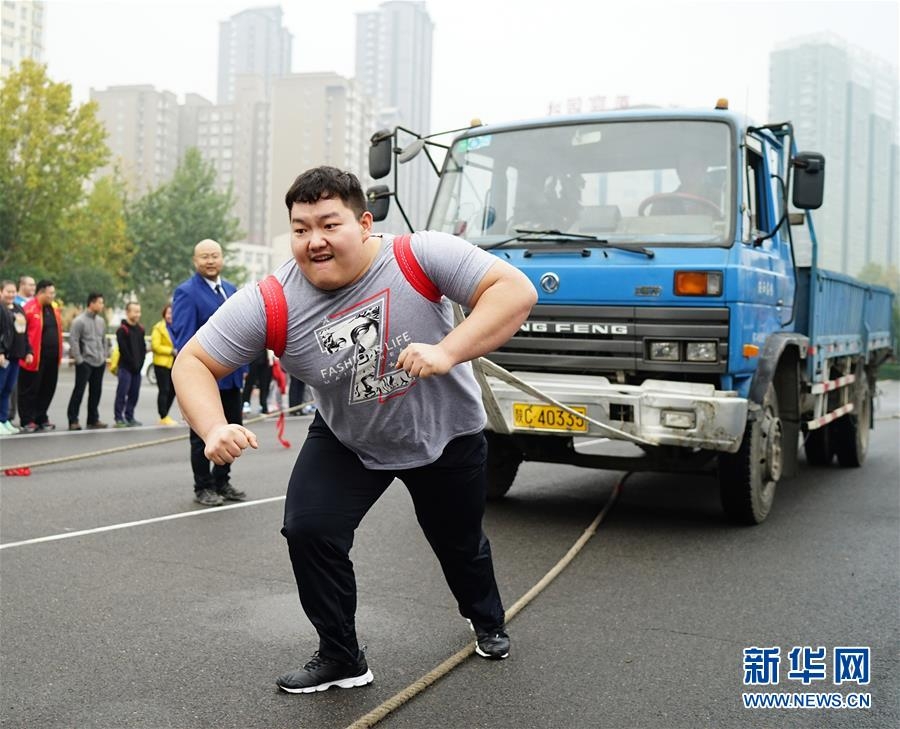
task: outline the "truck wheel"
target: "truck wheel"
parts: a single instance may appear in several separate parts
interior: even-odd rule
[[[765,520],[773,503],[776,486],[781,476],[783,464],[783,435],[776,391],[771,383],[766,393],[759,418],[748,424],[739,451],[734,454],[722,454],[719,458],[719,479],[721,503],[726,516],[734,522],[751,525],[758,524]]]
[[[523,459],[521,451],[515,447],[510,436],[495,433],[487,430],[485,434],[488,446],[488,451],[486,468],[487,484],[487,500],[493,500],[500,499],[508,492],[515,478],[519,465]]]
[[[834,430],[833,435],[834,449],[841,467],[858,467],[862,465],[866,457],[868,448],[872,407],[872,396],[865,370],[859,369],[859,376],[854,393],[854,410],[836,421],[831,426]]]
[[[834,457],[834,451],[832,445],[831,429],[832,425],[830,424],[823,427],[808,432],[804,445],[807,462],[813,466],[826,466],[830,465]]]

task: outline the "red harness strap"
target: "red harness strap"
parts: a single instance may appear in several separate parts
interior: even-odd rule
[[[394,254],[400,268],[405,277],[415,290],[425,298],[436,303],[440,302],[442,297],[441,293],[437,287],[424,271],[416,258],[411,246],[411,235],[402,235],[394,238],[393,242]]]
[[[282,285],[274,275],[269,275],[258,284],[265,306],[267,320],[266,341],[266,348],[272,350],[277,357],[281,357],[286,347],[287,329],[287,305]]]
[[[266,332],[266,348],[272,350],[277,357],[281,357],[286,347],[287,329],[287,304],[282,285],[274,275],[269,275],[258,284],[265,305],[267,325]],[[283,404],[276,422],[276,437],[285,448],[290,448],[290,443],[284,436],[285,418]],[[273,366],[273,374],[283,397],[286,391],[286,380],[276,360]]]
[[[270,275],[258,283],[264,302],[267,317],[266,348],[271,350],[280,358],[286,348],[287,328],[287,304],[282,286],[274,275]],[[441,301],[442,295],[438,288],[424,271],[416,258],[411,246],[411,235],[402,235],[394,238],[393,243],[395,258],[404,276],[417,292],[430,301],[437,303]]]

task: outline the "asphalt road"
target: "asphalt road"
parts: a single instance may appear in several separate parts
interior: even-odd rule
[[[186,441],[35,469],[30,478],[3,477],[0,498],[0,623],[0,726],[37,728],[345,727],[439,664],[470,640],[399,483],[390,488],[361,525],[353,554],[359,582],[358,629],[376,679],[369,687],[299,696],[280,694],[272,682],[278,673],[303,663],[317,643],[300,610],[280,526],[286,478],[310,418],[288,418],[289,451],[278,446],[270,422],[257,427],[262,447],[238,461],[232,479],[255,500],[237,508],[203,509],[193,504]],[[597,533],[567,569],[509,624],[514,652],[499,664],[473,657],[380,723],[390,729],[432,727],[900,727],[900,482],[900,419],[900,388],[887,382],[868,460],[861,470],[803,467],[800,477],[781,484],[772,515],[758,528],[735,528],[723,522],[712,478],[648,474],[634,475]],[[525,464],[507,499],[490,506],[485,520],[505,601],[510,606],[561,558],[602,507],[621,474],[541,464]],[[143,428],[96,432],[43,434],[0,439],[0,460],[5,466],[183,434],[185,428]],[[830,663],[827,679],[807,686],[786,679],[789,652],[793,646],[871,647],[871,684],[833,686]],[[871,709],[744,709],[740,695],[746,691],[871,693]],[[780,647],[783,659],[778,687],[748,688],[742,684],[744,647]],[[62,426],[71,377],[65,372],[51,417]],[[145,386],[137,418],[152,423],[155,387]],[[133,522],[130,526],[44,542],[27,540]],[[110,388],[100,405],[104,419],[113,402]]]

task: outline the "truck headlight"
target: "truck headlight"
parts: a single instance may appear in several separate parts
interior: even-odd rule
[[[686,358],[688,361],[701,362],[716,362],[718,357],[718,344],[714,341],[706,341],[702,342],[688,342],[686,349]]]
[[[680,348],[678,342],[666,341],[651,341],[649,344],[649,359],[659,361],[678,361],[680,358]]]

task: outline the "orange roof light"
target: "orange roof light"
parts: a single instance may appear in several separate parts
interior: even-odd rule
[[[715,107],[715,109],[720,110],[728,110],[729,106],[729,103],[727,98],[722,97],[717,100]]]

